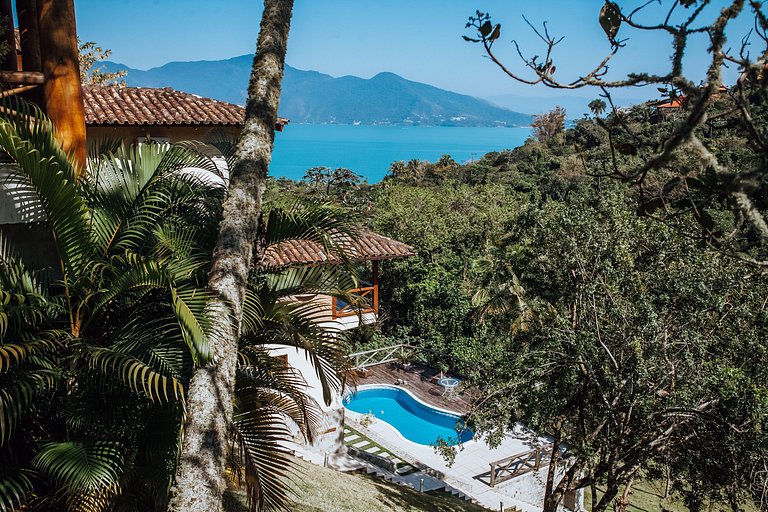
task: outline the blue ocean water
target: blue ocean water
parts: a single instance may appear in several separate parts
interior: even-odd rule
[[[345,407],[360,414],[373,414],[377,419],[387,422],[398,430],[403,437],[418,444],[431,445],[441,438],[450,445],[456,445],[459,441],[459,434],[456,430],[457,424],[461,425],[461,418],[455,415],[441,412],[413,399],[411,395],[401,389],[389,387],[379,387],[360,390],[344,403]],[[460,437],[461,442],[469,441],[475,434],[469,429],[462,429]]]
[[[283,132],[277,133],[270,176],[301,179],[309,168],[317,166],[346,167],[363,176],[371,183],[379,182],[386,174],[393,161],[417,159],[434,162],[447,153],[460,163],[479,158],[487,152],[514,148],[521,145],[531,133],[530,127],[516,128],[423,127],[415,126],[373,126],[288,124]]]

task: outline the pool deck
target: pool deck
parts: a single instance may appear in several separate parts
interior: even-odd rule
[[[463,414],[469,412],[472,399],[475,395],[476,391],[470,387],[460,385],[455,391],[445,392],[444,388],[436,383],[441,376],[440,371],[424,365],[413,363],[407,369],[398,363],[384,363],[368,367],[365,378],[358,378],[357,385],[383,384],[398,385],[408,390],[421,400],[431,405]],[[442,376],[462,378],[446,371]]]
[[[404,460],[419,465],[424,465],[442,474],[442,480],[470,496],[483,506],[498,511],[500,503],[507,509],[525,512],[537,512],[541,510],[546,469],[524,474],[495,487],[489,487],[488,476],[491,462],[546,444],[549,440],[539,436],[519,425],[507,434],[498,447],[491,448],[481,440],[472,440],[461,445],[457,451],[454,463],[450,464],[430,446],[416,444],[406,439],[395,429],[384,421],[375,420],[372,424],[361,425],[362,415],[346,409],[347,421],[366,435]],[[357,379],[357,386],[381,384],[395,385],[405,388],[421,400],[435,407],[465,414],[470,410],[471,402],[478,391],[470,387],[462,386],[450,393],[444,393],[444,388],[436,383],[441,376],[440,371],[420,364],[413,364],[406,368],[396,363],[385,363],[369,367],[365,377]],[[447,372],[442,377],[459,377]]]

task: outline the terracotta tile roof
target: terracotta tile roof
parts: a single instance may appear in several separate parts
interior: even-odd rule
[[[682,108],[685,101],[685,97],[679,97],[668,101],[664,101],[656,104],[656,108],[668,108],[673,109]]]
[[[268,248],[265,256],[267,265],[275,267],[281,267],[295,265],[314,265],[324,263],[340,263],[340,259],[334,255],[328,255],[321,245],[314,242],[290,240]],[[350,242],[348,251],[351,258],[357,261],[367,261],[403,258],[415,255],[411,247],[403,243],[362,228]]]
[[[169,88],[143,88],[137,87],[84,85],[83,92],[87,125],[147,125],[180,126],[200,125],[213,126],[243,126],[245,111],[243,107],[234,104],[198,96]],[[288,123],[288,119],[278,118],[276,129],[282,132],[282,126]]]

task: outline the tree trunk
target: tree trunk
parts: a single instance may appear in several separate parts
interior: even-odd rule
[[[543,508],[543,512],[556,512],[559,505],[559,499],[555,496],[554,489],[555,487],[554,482],[557,470],[557,462],[559,458],[561,429],[561,423],[560,421],[554,430],[552,448],[547,476]]]
[[[216,512],[222,510],[222,496],[226,489],[225,468],[228,434],[232,413],[232,402],[243,301],[255,242],[264,186],[271,157],[293,4],[293,0],[266,0],[250,81],[245,123],[238,146],[236,161],[231,170],[229,189],[223,208],[223,214],[209,278],[209,288],[213,296],[208,308],[217,325],[212,335],[213,363],[195,370],[187,394],[187,417],[185,435],[169,509],[176,512]]]
[[[628,507],[630,503],[629,498],[636,474],[635,472],[629,479],[621,496],[617,499],[614,507],[616,512],[626,512]]]
[[[56,128],[61,139],[62,148],[71,155],[81,176],[85,171],[87,151],[86,140],[85,113],[79,67],[79,51],[77,41],[74,0],[38,0],[37,7],[39,43],[42,70],[45,82],[43,86],[44,108],[46,114]]]

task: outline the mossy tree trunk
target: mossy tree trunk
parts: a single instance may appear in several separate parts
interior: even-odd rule
[[[212,339],[214,359],[210,365],[195,370],[187,394],[187,419],[181,456],[169,508],[172,512],[216,512],[222,510],[222,496],[226,488],[225,463],[229,427],[232,415],[232,401],[242,309],[248,273],[253,255],[258,258],[262,249],[254,247],[264,188],[271,156],[293,4],[293,0],[265,0],[260,32],[250,80],[245,123],[238,146],[236,162],[231,171],[230,182],[209,278],[209,287],[214,297],[210,305],[210,311],[217,325]]]

